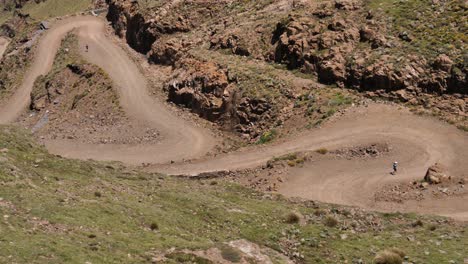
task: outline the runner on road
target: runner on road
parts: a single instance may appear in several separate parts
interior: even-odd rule
[[[393,164],[393,174],[396,174],[397,172],[398,163],[396,160]]]

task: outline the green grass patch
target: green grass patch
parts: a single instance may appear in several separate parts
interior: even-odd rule
[[[30,1],[22,8],[22,12],[27,13],[34,19],[39,20],[43,20],[55,17],[65,16],[65,15],[78,13],[79,12],[84,11],[92,7],[93,0],[46,0],[48,1],[36,3],[35,1]]]
[[[349,105],[353,103],[353,99],[351,97],[347,96],[340,92],[337,92],[337,93],[333,95],[331,99],[329,100],[328,105],[331,106],[337,107],[338,106]]]
[[[268,131],[267,131],[262,134],[256,143],[257,144],[264,144],[268,143],[272,141],[277,137],[278,133],[275,129],[273,129]]]
[[[433,4],[429,1],[423,0],[408,0],[404,1],[396,0],[367,0],[366,3],[368,9],[372,10],[375,14],[386,18],[389,26],[395,36],[404,31],[408,32],[413,41],[406,43],[404,53],[410,51],[422,54],[429,58],[433,58],[439,54],[444,53],[455,58],[459,61],[463,61],[463,54],[466,49],[468,25],[465,21],[467,16],[466,3],[462,0],[450,0]]]

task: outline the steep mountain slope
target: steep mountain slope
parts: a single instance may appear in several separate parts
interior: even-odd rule
[[[395,100],[416,108],[426,109],[430,114],[439,115],[463,128],[467,126],[467,85],[466,22],[468,13],[466,3],[460,0],[432,1],[412,0],[408,1],[348,0],[324,1],[154,1],[149,4],[126,0],[108,0],[109,6],[108,17],[118,35],[125,38],[129,45],[139,52],[147,54],[150,62],[169,65],[190,76],[190,68],[199,68],[197,63],[187,64],[186,57],[217,65],[219,73],[228,72],[228,83],[211,83],[211,87],[189,88],[183,83],[193,83],[190,79],[181,79],[180,74],[168,83],[169,100],[187,107],[209,119],[214,119],[209,113],[214,111],[237,124],[242,124],[242,117],[247,115],[243,102],[265,98],[268,105],[283,107],[286,103],[274,97],[267,98],[264,93],[257,96],[248,93],[249,88],[259,91],[264,90],[273,92],[283,85],[274,81],[276,75],[267,78],[274,82],[269,86],[265,80],[259,86],[244,88],[242,77],[234,73],[226,63],[238,60],[236,56],[246,57],[239,67],[245,68],[245,60],[258,65],[260,60],[272,64],[284,64],[289,70],[317,79],[320,83],[336,85],[360,91],[365,96]],[[264,120],[277,115],[277,111],[260,111],[258,120]],[[292,90],[290,97],[294,97],[294,90],[286,83],[280,97],[288,98],[288,91]],[[246,79],[251,80],[263,73],[254,73]],[[241,126],[238,131],[246,128]]]
[[[467,227],[442,218],[397,214],[382,214],[366,212],[355,208],[348,208],[310,202],[288,201],[276,195],[259,193],[234,184],[212,179],[200,180],[191,180],[144,173],[115,164],[68,160],[49,154],[30,139],[30,135],[16,128],[1,126],[0,131],[0,220],[0,262],[7,263],[86,263],[156,263],[240,263],[266,263],[266,256],[274,263],[287,263],[281,254],[298,263],[324,263],[357,262],[370,263],[379,251],[396,247],[402,249],[408,260],[414,263],[445,263],[451,261],[461,263],[465,257],[468,244]],[[261,254],[246,249],[242,244],[231,242],[246,239],[262,247]],[[220,250],[219,258],[212,259]]]

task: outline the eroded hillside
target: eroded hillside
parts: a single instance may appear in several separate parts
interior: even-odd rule
[[[277,73],[262,66],[266,63],[275,67],[284,67],[299,77],[316,79],[321,83],[355,90],[368,97],[392,100],[412,106],[418,112],[439,116],[466,129],[467,121],[467,73],[466,34],[467,7],[465,1],[379,1],[375,0],[299,1],[150,1],[108,0],[109,8],[108,17],[118,35],[126,39],[129,45],[139,52],[147,54],[149,61],[156,64],[172,65],[177,73],[174,79],[167,84],[168,100],[185,106],[209,120],[230,120],[232,127],[255,138],[269,126],[255,125],[266,120],[275,120],[285,106],[300,98],[314,92],[312,85],[304,84],[303,91],[299,92],[282,77],[287,73]],[[201,72],[204,78],[196,78],[195,71]]]

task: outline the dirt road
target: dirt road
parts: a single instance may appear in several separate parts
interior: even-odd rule
[[[412,202],[400,204],[375,202],[373,196],[379,188],[386,185],[419,180],[423,178],[428,167],[437,162],[445,163],[450,169],[450,174],[456,177],[468,177],[466,160],[468,156],[468,134],[433,118],[417,116],[406,110],[393,105],[371,104],[366,107],[358,107],[351,109],[343,116],[319,129],[313,130],[295,138],[264,147],[248,149],[207,160],[181,164],[174,164],[163,167],[157,166],[152,169],[171,174],[183,174],[194,175],[198,173],[221,170],[233,170],[264,165],[269,159],[293,152],[316,150],[320,148],[335,149],[346,147],[361,146],[378,143],[385,143],[393,146],[390,154],[376,160],[346,160],[338,161],[333,159],[309,164],[301,168],[294,169],[286,178],[279,192],[290,197],[299,197],[339,204],[353,205],[383,211],[409,211],[450,216],[462,220],[468,220],[468,205],[465,201],[467,197],[453,197],[449,199],[426,200],[421,202]],[[392,164],[396,159],[400,165],[400,171],[397,176],[391,176]]]
[[[40,41],[36,52],[36,56],[21,85],[10,99],[0,107],[0,124],[14,122],[27,107],[30,101],[30,95],[34,82],[38,76],[45,74],[50,71],[54,58],[64,36],[72,30],[77,30],[81,45],[89,44],[89,52],[83,52],[83,56],[90,62],[100,66],[108,73],[119,93],[121,105],[129,117],[157,129],[165,140],[161,143],[156,145],[141,146],[113,145],[94,145],[78,144],[73,141],[54,141],[46,142],[48,149],[52,152],[75,158],[106,160],[115,160],[133,164],[140,164],[144,162],[163,162],[194,158],[204,155],[208,151],[215,145],[216,141],[208,130],[197,127],[193,124],[179,118],[168,110],[163,104],[150,96],[147,87],[147,82],[134,63],[121,48],[110,40],[106,35],[106,24],[101,18],[87,17],[75,17],[57,22],[45,35]]]
[[[9,40],[3,37],[0,37],[0,60],[3,56],[3,55],[7,48],[9,43]]]
[[[296,151],[307,151],[322,148],[329,149],[383,142],[393,145],[393,150],[389,156],[371,161],[312,163],[302,168],[298,168],[283,186],[280,192],[288,196],[297,196],[335,203],[356,205],[371,209],[413,211],[451,216],[468,221],[468,203],[465,203],[466,197],[455,197],[450,199],[412,203],[384,205],[372,202],[372,197],[378,187],[391,183],[421,179],[426,169],[435,162],[441,162],[450,168],[450,173],[455,176],[467,176],[468,136],[455,128],[432,118],[413,115],[408,111],[391,105],[373,104],[366,107],[355,107],[342,117],[325,125],[321,128],[266,146],[257,146],[212,158],[202,158],[190,163],[184,162],[168,163],[172,160],[180,161],[186,159],[201,157],[215,145],[216,141],[209,131],[198,127],[174,115],[160,102],[154,99],[148,94],[146,81],[133,61],[115,44],[105,35],[105,23],[98,18],[86,17],[78,17],[62,21],[55,26],[40,41],[36,58],[27,75],[23,84],[7,104],[0,106],[0,123],[12,123],[27,106],[33,82],[40,74],[44,74],[50,69],[61,40],[67,32],[77,28],[81,46],[88,44],[90,48],[89,52],[83,52],[83,56],[92,63],[97,64],[105,70],[114,82],[120,96],[120,101],[124,109],[131,118],[151,125],[160,131],[164,139],[160,144],[144,146],[140,145],[94,145],[78,144],[73,141],[50,141],[45,143],[50,152],[73,158],[122,161],[130,164],[153,163],[149,170],[163,172],[170,174],[186,174],[193,175],[201,172],[247,168],[262,165],[273,157]],[[394,160],[398,160],[402,170],[397,177],[391,177],[388,173]]]

